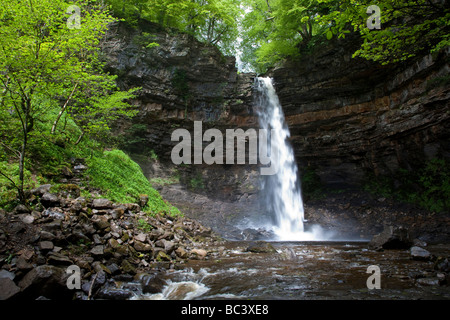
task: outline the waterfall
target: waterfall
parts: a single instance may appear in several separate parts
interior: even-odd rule
[[[263,186],[263,193],[267,208],[272,215],[272,224],[271,228],[279,240],[316,240],[316,232],[311,233],[304,230],[304,210],[301,192],[300,182],[298,176],[298,168],[295,159],[293,149],[289,142],[290,132],[285,120],[285,117],[278,97],[272,82],[271,78],[256,78],[256,85],[257,92],[256,103],[256,109],[259,119],[260,127],[275,135],[275,139],[272,141],[271,152],[278,152],[278,161],[274,164],[275,168],[276,174],[264,177]]]

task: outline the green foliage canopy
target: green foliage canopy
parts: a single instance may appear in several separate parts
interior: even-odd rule
[[[386,64],[404,61],[421,53],[436,52],[450,45],[450,10],[445,1],[420,0],[416,1],[402,0],[383,0],[377,1],[363,0],[247,0],[242,3],[247,9],[241,23],[241,49],[243,53],[242,60],[258,72],[263,72],[279,61],[287,57],[296,58],[304,51],[326,40],[330,40],[334,37],[344,38],[348,33],[357,32],[362,40],[362,45],[353,55]],[[370,30],[367,26],[367,21],[371,15],[366,12],[370,5],[377,5],[381,11],[381,30]]]
[[[217,45],[224,53],[229,54],[234,53],[234,46],[238,33],[238,20],[241,15],[240,1],[234,0],[125,0],[107,0],[116,16],[123,19],[132,24],[137,23],[138,19],[142,19],[157,23],[166,28],[173,28],[182,32],[190,33],[200,40],[210,44]]]
[[[0,172],[10,183],[15,185],[23,202],[24,169],[29,136],[35,129],[35,123],[44,119],[46,114],[56,109],[61,109],[60,114],[54,123],[56,127],[59,118],[65,111],[70,102],[71,114],[84,131],[98,133],[98,128],[106,128],[106,123],[119,115],[132,115],[125,100],[133,96],[134,89],[127,92],[122,92],[116,88],[114,77],[104,73],[99,57],[100,50],[99,43],[109,24],[114,20],[104,8],[91,1],[85,0],[76,1],[76,5],[80,8],[80,28],[72,28],[67,23],[70,15],[65,13],[72,3],[62,0],[32,0],[28,1],[2,1],[0,8],[0,103],[1,127],[9,131],[3,131],[1,145],[2,151],[10,153],[19,160],[19,182],[15,183],[6,173]]]

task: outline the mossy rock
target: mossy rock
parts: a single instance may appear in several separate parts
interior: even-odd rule
[[[121,264],[121,268],[124,273],[132,274],[136,274],[136,269],[127,259],[123,260]]]
[[[78,185],[72,184],[60,184],[62,185],[57,185],[52,187],[53,190],[57,192],[59,197],[70,198],[68,197],[75,199],[79,197],[80,197],[81,193],[80,187]]]
[[[169,257],[164,251],[159,251],[156,256],[156,261],[160,262],[165,261],[171,261],[170,255]]]
[[[275,248],[270,243],[262,241],[258,241],[249,245],[246,250],[247,252],[258,253],[275,253],[277,252]]]

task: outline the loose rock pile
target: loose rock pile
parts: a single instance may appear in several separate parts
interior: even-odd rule
[[[140,279],[144,292],[155,292],[162,288],[159,280],[156,271],[175,267],[189,259],[206,259],[209,253],[202,247],[217,240],[209,229],[195,221],[184,217],[150,216],[140,208],[149,198],[141,197],[141,204],[116,204],[106,199],[89,200],[80,196],[80,189],[75,185],[69,185],[57,193],[51,193],[51,185],[44,185],[31,191],[29,196],[32,202],[36,204],[32,210],[22,205],[17,206],[13,212],[7,213],[0,209],[0,299],[34,299],[38,298],[57,299],[97,299],[125,299],[131,296],[132,292],[114,288],[112,280],[130,281]],[[81,290],[68,290],[67,281],[71,274],[66,268],[74,265],[79,267],[81,272]]]

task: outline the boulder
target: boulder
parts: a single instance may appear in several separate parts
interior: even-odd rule
[[[22,204],[20,204],[15,207],[14,212],[18,214],[23,213],[30,213],[30,209],[26,206]]]
[[[65,219],[65,215],[63,211],[59,208],[57,208],[51,207],[53,208],[49,208],[43,211],[42,214],[43,216],[48,217],[59,220],[63,220]]]
[[[22,293],[25,297],[35,299],[40,296],[44,296],[50,299],[70,299],[73,293],[67,288],[66,283],[67,277],[65,271],[65,269],[56,267],[51,265],[42,265],[33,269],[26,274],[18,284],[21,289]]]
[[[60,253],[54,252],[50,252],[47,259],[48,263],[54,265],[60,265],[69,266],[73,264],[72,260],[68,257],[67,256]]]
[[[132,296],[132,292],[130,290],[126,290],[117,288],[109,287],[102,287],[96,295],[96,298],[100,299],[117,301],[126,300]]]
[[[164,251],[160,250],[156,255],[156,261],[171,261],[170,255],[169,257]]]
[[[258,229],[258,230],[250,228],[248,228],[244,230],[243,229],[242,234],[244,240],[253,240],[251,241],[259,240],[266,240],[274,237],[274,234],[269,232],[269,231],[262,229]]]
[[[276,250],[270,243],[262,241],[258,241],[258,242],[250,244],[246,249],[245,251],[255,253],[274,253],[277,251]]]
[[[449,258],[438,257],[434,263],[434,264],[433,268],[436,270],[448,273],[450,272],[450,263],[448,259]]]
[[[164,248],[164,251],[169,254],[176,248],[176,245],[174,241],[166,240],[167,239],[162,239],[155,242],[155,245],[159,247]]]
[[[35,219],[33,215],[29,214],[22,214],[24,215],[20,215],[20,218],[23,223],[28,224],[33,224],[33,223]]]
[[[140,281],[142,288],[142,292],[144,293],[148,293],[153,294],[161,292],[163,288],[166,284],[164,280],[163,280],[156,274],[145,274],[141,276]]]
[[[134,245],[134,249],[137,251],[142,252],[148,252],[152,251],[152,246],[150,244],[146,244],[144,243],[139,241],[135,241]]]
[[[34,195],[41,196],[43,196],[46,192],[47,194],[52,186],[51,184],[44,184],[46,185],[42,185],[36,188],[31,190],[30,193]]]
[[[109,227],[110,227],[110,225],[109,220],[107,216],[96,216],[91,220],[95,223],[94,224],[98,229],[103,230]]]
[[[46,251],[53,250],[54,246],[53,242],[49,241],[42,241],[40,242],[39,243],[39,249],[42,250]]]
[[[113,208],[113,204],[110,200],[106,199],[94,199],[92,203],[92,208],[95,209],[111,209]]]
[[[386,226],[383,231],[379,234],[373,237],[369,244],[369,248],[377,250],[386,249],[407,249],[411,247],[412,243],[407,229],[403,227],[391,226]]]
[[[92,248],[90,252],[92,252],[90,253],[96,256],[99,256],[104,254],[104,246],[102,245],[97,245]]]
[[[0,278],[0,300],[6,300],[14,296],[15,295],[20,292],[20,288],[14,283],[14,281],[9,278],[5,277],[6,278]]]
[[[47,192],[43,194],[40,200],[41,204],[46,207],[54,206],[58,206],[60,204],[60,200],[57,195]]]
[[[428,251],[422,248],[417,246],[412,246],[414,247],[411,247],[410,251],[412,259],[416,260],[420,260],[427,261],[431,259],[431,253]]]
[[[207,253],[207,251],[203,249],[199,249],[195,248],[197,249],[192,249],[190,252],[191,254],[200,259],[204,259],[206,257]]]
[[[188,255],[185,249],[181,247],[178,247],[175,251],[176,255],[182,259],[184,259],[188,257]]]
[[[136,269],[129,261],[124,259],[121,264],[121,268],[124,273],[132,274],[136,274]]]
[[[140,195],[139,198],[139,204],[141,208],[144,208],[147,204],[149,200],[149,196],[147,195]]]

